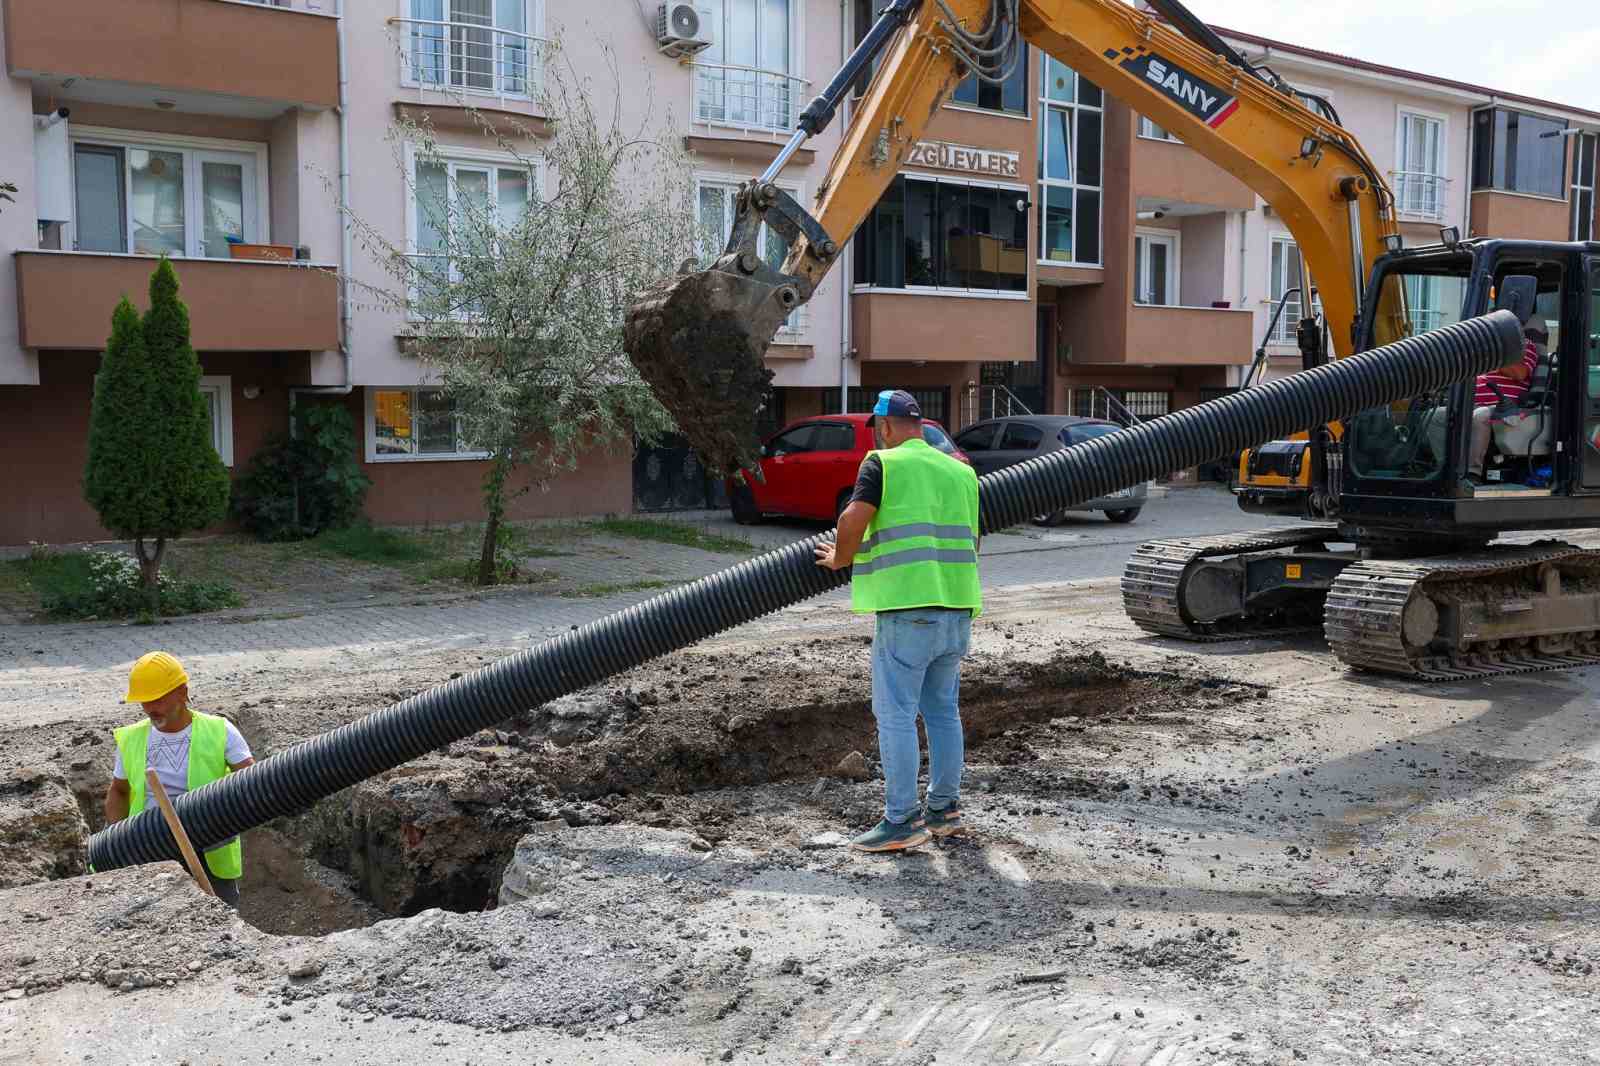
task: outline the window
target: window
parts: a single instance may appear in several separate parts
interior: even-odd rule
[[[1039,258],[1043,263],[1101,265],[1100,230],[1102,167],[1102,93],[1098,87],[1051,57],[1046,59],[1042,82],[1039,166],[1041,240]]]
[[[1600,135],[1592,133],[1583,133],[1574,138],[1574,156],[1571,198],[1572,213],[1571,238],[1576,241],[1594,241],[1595,201],[1597,161],[1597,144],[1600,140]]]
[[[200,379],[199,390],[206,405],[213,447],[226,467],[233,467],[233,434],[231,404],[231,378],[227,376],[204,376]]]
[[[229,258],[231,244],[256,242],[262,235],[257,179],[258,156],[255,152],[207,150],[182,142],[111,140],[87,133],[73,143],[73,175],[76,216],[72,229],[72,247],[81,251]]]
[[[1440,118],[1401,110],[1399,114],[1399,142],[1397,148],[1396,194],[1400,213],[1431,220],[1443,219],[1444,212],[1444,124]]]
[[[1058,439],[1064,444],[1070,446],[1084,443],[1119,431],[1121,427],[1117,425],[1105,424],[1084,424],[1063,428],[1058,435]]]
[[[991,423],[972,427],[960,434],[956,439],[957,446],[964,452],[971,453],[991,450],[998,424]]]
[[[1027,214],[1016,207],[1027,196],[1024,188],[969,184],[904,176],[897,176],[854,238],[854,276],[856,285],[898,289],[915,288],[970,294],[1027,294]]]
[[[1102,390],[1087,388],[1072,390],[1073,414],[1082,417],[1097,417],[1120,423],[1124,421],[1123,410],[1128,411],[1141,420],[1163,416],[1170,411],[1170,393],[1162,391],[1150,391],[1113,388]],[[1110,403],[1105,397],[1104,392],[1109,392],[1118,404]]]
[[[713,44],[695,56],[695,117],[702,122],[780,131],[793,129],[803,102],[805,80],[791,74],[798,66],[792,35],[790,0],[695,0],[702,19],[702,32]]]
[[[1559,198],[1563,197],[1566,151],[1565,122],[1503,109],[1482,109],[1473,114],[1473,189],[1493,189]]]
[[[819,452],[849,452],[855,450],[856,436],[853,425],[841,423],[826,423],[818,425],[811,450]]]
[[[1043,431],[1037,427],[1025,423],[1012,421],[1006,424],[997,450],[1017,450],[1030,451],[1036,448],[1043,439]]]
[[[1405,274],[1403,278],[1405,296],[1413,335],[1429,332],[1458,321],[1463,303],[1465,286],[1463,278],[1439,275]]]
[[[767,447],[768,455],[775,456],[807,453],[816,450],[816,441],[819,427],[813,423],[808,423],[782,433],[773,439]]]
[[[367,388],[367,461],[395,461],[484,458],[489,453],[469,450],[462,441],[460,422],[453,401],[439,388],[418,387],[393,389]]]
[[[1179,234],[1140,230],[1135,235],[1135,303],[1156,306],[1174,306],[1178,305]]]
[[[1160,140],[1178,143],[1182,143],[1178,137],[1157,124],[1147,117],[1141,116],[1139,122],[1138,136],[1150,139]]]
[[[925,422],[922,427],[923,440],[931,446],[947,454],[952,454],[955,449],[948,436],[940,427]]]
[[[403,20],[407,84],[475,93],[526,97],[537,87],[538,68],[532,32],[536,12],[528,0],[408,0],[410,18]]]
[[[1301,285],[1300,253],[1295,242],[1286,236],[1274,236],[1271,248],[1269,289],[1271,300],[1269,316],[1275,311],[1285,294]],[[1289,297],[1269,339],[1269,344],[1292,345],[1297,343],[1297,328],[1302,315],[1302,292]]]
[[[411,252],[418,269],[412,299],[425,307],[428,315],[441,314],[444,309],[429,303],[462,296],[445,288],[463,277],[463,252],[493,227],[509,231],[522,221],[531,201],[533,174],[522,165],[500,165],[484,162],[417,157],[414,161],[414,183],[410,193]],[[469,315],[471,307],[459,307],[455,311]],[[495,254],[493,249],[484,248],[483,255]]]
[[[1024,44],[1019,44],[1020,55],[1010,74],[1001,86],[981,81],[973,74],[958,84],[951,97],[950,103],[1022,116],[1028,115],[1027,97],[1029,48]]]
[[[701,257],[703,265],[707,265],[721,253],[730,235],[736,214],[736,200],[739,184],[735,179],[698,178],[696,208],[698,221],[708,245]],[[763,224],[758,240],[764,259],[775,269],[780,269],[787,254],[788,245],[780,235]],[[801,305],[789,314],[779,333],[797,334],[803,332],[807,318],[807,306]],[[802,197],[799,186],[782,185],[797,201]]]

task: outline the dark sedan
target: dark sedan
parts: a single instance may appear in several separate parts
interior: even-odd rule
[[[1046,453],[1119,431],[1122,427],[1114,422],[1074,416],[1029,415],[989,419],[971,425],[955,437],[956,444],[968,457],[980,476]],[[1038,519],[1046,524],[1058,524],[1066,511],[1103,511],[1109,520],[1120,523],[1133,522],[1147,501],[1147,485],[1141,485],[1090,501]]]

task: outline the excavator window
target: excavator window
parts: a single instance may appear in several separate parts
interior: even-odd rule
[[[1584,457],[1582,469],[1584,486],[1591,489],[1600,488],[1600,258],[1590,258],[1588,262],[1588,277],[1589,297],[1585,360],[1586,380],[1582,453]]]
[[[1361,413],[1351,422],[1346,439],[1347,456],[1359,477],[1419,481],[1433,480],[1443,472],[1452,422],[1449,389],[1441,390]],[[1370,330],[1363,347],[1375,344],[1374,334],[1395,338],[1424,333],[1458,322],[1462,318],[1472,263],[1470,255],[1448,254],[1439,256],[1413,257],[1394,262],[1376,281],[1381,286],[1399,286],[1405,297],[1403,305],[1375,299]]]

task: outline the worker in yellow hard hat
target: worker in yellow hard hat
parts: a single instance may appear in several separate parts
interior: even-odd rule
[[[188,675],[177,658],[162,650],[142,655],[132,666],[124,702],[141,704],[145,718],[114,731],[116,750],[113,777],[103,808],[109,824],[158,805],[146,786],[146,768],[153,770],[171,799],[254,763],[248,744],[235,726],[224,718],[193,710],[188,703]],[[218,897],[237,909],[242,868],[242,850],[238,836],[204,853],[208,874]]]

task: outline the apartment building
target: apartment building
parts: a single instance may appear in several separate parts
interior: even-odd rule
[[[561,39],[561,61],[588,81],[596,110],[667,130],[695,154],[696,205],[706,226],[727,232],[735,188],[771,162],[802,108],[868,26],[883,0],[693,0],[704,48],[679,58],[661,52],[655,6],[550,0],[0,0],[0,178],[20,185],[16,202],[0,208],[0,420],[17,456],[0,545],[103,536],[79,492],[93,377],[117,298],[142,295],[157,254],[173,257],[188,301],[219,453],[238,472],[302,402],[345,403],[361,428],[360,460],[373,483],[366,510],[376,523],[469,521],[478,513],[483,457],[464,449],[449,402],[404,344],[406,316],[359,295],[394,281],[346,232],[338,207],[343,169],[353,212],[417,256],[437,252],[414,191],[485,196],[513,206],[549,177],[513,166],[462,105],[527,132],[523,153],[534,157],[551,120],[534,102],[550,40]],[[769,422],[866,406],[878,388],[907,387],[952,430],[997,412],[1161,415],[1236,387],[1299,265],[1292,237],[1252,191],[1078,73],[1031,49],[1002,86],[965,81],[938,113],[813,300],[785,325],[767,358],[775,376]],[[1222,30],[1241,52],[1333,103],[1397,188],[1407,242],[1430,243],[1444,224],[1478,236],[1588,237],[1594,233],[1597,114]],[[515,518],[716,505],[720,492],[680,441],[652,448],[596,450],[574,472],[516,500]],[[803,204],[814,199],[849,112],[792,160],[779,179]],[[422,167],[390,134],[400,117],[427,118],[445,151],[444,167]],[[1295,370],[1292,300],[1268,345],[1274,374]],[[1425,318],[1438,293],[1412,293]]]
[[[273,436],[286,430],[294,403],[344,402],[361,428],[360,460],[373,483],[366,507],[373,522],[400,524],[470,520],[479,513],[483,456],[464,447],[450,403],[404,344],[407,317],[362,294],[396,285],[382,265],[349,236],[338,208],[343,170],[353,213],[414,255],[437,252],[416,195],[483,195],[513,206],[550,177],[517,168],[468,111],[526,133],[518,152],[534,158],[551,119],[534,103],[550,41],[561,38],[560,61],[586,82],[594,108],[630,129],[666,130],[694,153],[697,207],[706,226],[730,227],[732,191],[771,161],[804,103],[840,64],[845,43],[839,6],[798,0],[715,0],[699,7],[704,48],[682,59],[661,52],[655,7],[553,0],[77,0],[0,0],[0,176],[21,190],[0,212],[0,417],[15,458],[9,505],[0,515],[0,544],[104,537],[80,490],[93,381],[115,303],[125,293],[140,304],[157,255],[173,258],[189,309],[218,451],[236,473]],[[640,457],[628,445],[584,456],[576,471],[516,500],[516,517],[632,511],[638,484],[648,506],[703,502],[714,490],[692,459],[668,448]],[[840,386],[848,278],[836,273],[786,326],[769,356],[779,391]],[[838,126],[791,160],[780,181],[807,201],[838,140]],[[390,134],[401,116],[430,122],[447,162],[424,167]],[[353,279],[341,301],[340,272]]]

